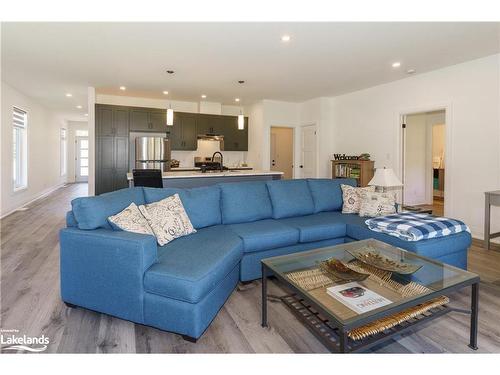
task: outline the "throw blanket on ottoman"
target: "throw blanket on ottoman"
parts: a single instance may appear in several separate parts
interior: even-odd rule
[[[374,231],[388,234],[407,241],[417,241],[425,239],[436,238],[465,231],[470,233],[468,226],[461,221],[443,217],[438,217],[427,214],[411,213],[396,214],[371,218],[365,221],[369,228]]]

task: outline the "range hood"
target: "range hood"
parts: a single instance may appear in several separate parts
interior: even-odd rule
[[[217,141],[221,142],[224,140],[224,136],[219,134],[209,133],[205,134],[198,134],[197,137],[198,140],[202,140]]]

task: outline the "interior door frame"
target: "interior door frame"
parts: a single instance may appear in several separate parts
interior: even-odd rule
[[[89,142],[88,144],[90,148],[90,143],[89,136],[75,136],[75,161],[74,159],[75,165],[75,182],[87,182],[88,184],[89,176],[88,174],[85,179],[81,179],[81,176],[79,176],[80,162],[81,157],[80,156],[80,149],[79,144],[81,140],[85,140],[85,139]],[[89,153],[87,159],[90,164],[90,149],[88,148]],[[89,168],[89,172],[90,174],[90,170]]]
[[[313,123],[302,124],[300,127],[300,133],[301,137],[300,142],[300,164],[303,165],[302,143],[303,141],[302,137],[303,129],[306,127],[314,126],[315,132],[316,132],[315,143],[315,166],[314,177],[318,177],[319,175],[319,148],[318,135],[319,135],[317,123],[313,121]],[[302,171],[304,169],[301,169],[299,178],[303,178]]]
[[[395,128],[396,139],[395,162],[398,164],[393,168],[399,172],[399,176],[403,177],[404,173],[403,136],[403,130],[402,126],[405,116],[415,114],[445,110],[445,159],[444,157],[446,171],[445,176],[444,203],[444,216],[448,216],[453,217],[454,215],[452,201],[453,203],[453,187],[451,183],[453,179],[452,157],[453,153],[452,142],[453,137],[452,136],[453,127],[452,118],[452,102],[447,102],[443,103],[431,104],[425,106],[403,109],[399,110],[396,115]]]
[[[296,167],[295,169],[296,163],[296,154],[295,150],[296,138],[296,128],[292,126],[278,125],[271,125],[269,129],[269,157],[270,155],[269,162],[269,168],[271,167],[272,159],[271,146],[272,148],[272,129],[275,128],[280,128],[291,129],[292,131],[292,179],[296,178],[295,173],[296,175]]]

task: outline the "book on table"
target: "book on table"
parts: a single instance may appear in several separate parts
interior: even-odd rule
[[[345,284],[333,286],[326,289],[329,295],[345,305],[352,310],[360,314],[373,310],[392,303],[393,302],[356,282],[351,282]]]

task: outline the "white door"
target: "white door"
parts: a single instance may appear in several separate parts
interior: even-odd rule
[[[89,164],[89,142],[88,137],[76,137],[76,153],[75,162],[76,162],[75,169],[75,182],[88,182]]]
[[[300,167],[301,173],[301,178],[312,178],[316,177],[317,152],[316,149],[317,145],[316,134],[316,125],[302,126],[301,148],[301,152],[302,156]]]
[[[273,171],[278,171],[283,172],[283,179],[293,179],[293,156],[294,132],[293,128],[279,127],[271,127],[271,162],[270,169]]]

